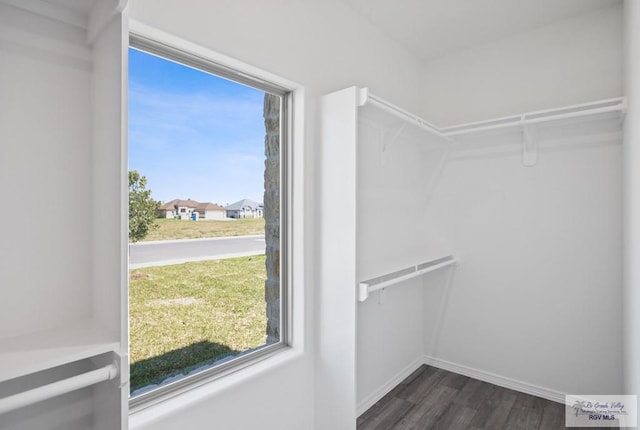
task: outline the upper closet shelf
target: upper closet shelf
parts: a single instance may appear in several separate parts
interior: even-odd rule
[[[451,138],[453,137],[495,130],[513,127],[523,127],[548,122],[575,119],[583,117],[591,117],[595,115],[611,115],[622,116],[626,110],[625,98],[615,98],[600,101],[546,110],[537,111],[490,120],[474,122],[447,127],[439,129],[443,134]]]
[[[627,106],[623,97],[552,109],[530,112],[511,116],[441,128],[386,101],[370,93],[367,88],[359,88],[358,93],[358,107],[369,105],[375,110],[361,116],[361,120],[366,120],[384,129],[394,130],[394,134],[390,142],[394,142],[401,135],[406,133],[407,125],[412,125],[414,129],[420,130],[420,134],[413,136],[425,144],[429,142],[436,143],[440,149],[443,143],[458,143],[457,138],[482,135],[491,132],[511,133],[516,132],[521,132],[522,156],[522,162],[524,166],[533,166],[537,164],[538,142],[541,137],[538,133],[543,124],[557,126],[583,123],[587,119],[591,121],[601,121],[605,124],[618,120],[622,121]],[[384,152],[390,143],[382,147]],[[426,130],[428,138],[424,135]]]
[[[358,105],[362,107],[368,105],[390,114],[399,119],[405,124],[411,124],[447,142],[458,143],[455,139],[460,136],[467,136],[494,130],[520,128],[525,132],[533,126],[545,123],[556,122],[578,121],[582,118],[623,118],[626,108],[626,103],[624,97],[610,99],[552,109],[536,111],[505,117],[445,127],[439,127],[372,94],[368,88],[360,88]]]
[[[409,112],[386,101],[374,95],[366,88],[361,88],[359,91],[359,106],[363,107],[368,105],[381,110],[403,121],[404,124],[408,123],[428,133],[441,139],[446,142],[453,142],[453,140],[444,134],[439,128],[427,121]]]

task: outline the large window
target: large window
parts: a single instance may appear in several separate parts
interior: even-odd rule
[[[193,55],[132,35],[132,47],[129,51],[129,294],[131,402],[135,403],[158,397],[197,381],[245,366],[286,344],[286,233],[287,169],[286,160],[288,92],[284,89]]]

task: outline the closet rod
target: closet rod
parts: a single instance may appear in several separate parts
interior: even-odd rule
[[[91,386],[98,383],[115,379],[119,373],[118,367],[113,363],[104,367],[75,376],[59,381],[0,399],[0,415],[7,412],[26,406],[67,393]]]
[[[441,129],[444,135],[452,137],[479,132],[518,126],[523,126],[556,120],[560,120],[611,112],[625,112],[626,106],[624,98],[616,98],[597,102],[571,106],[558,109],[531,112],[515,116],[506,117],[492,120],[475,122],[448,127]]]
[[[368,298],[369,293],[386,288],[391,285],[434,271],[438,269],[457,264],[459,260],[455,257],[450,255],[445,257],[429,261],[394,272],[359,283],[358,300],[362,302]]]
[[[361,89],[360,106],[370,104],[395,116],[448,141],[451,143],[456,143],[446,135],[437,127],[425,120],[374,95],[369,92],[367,88]]]

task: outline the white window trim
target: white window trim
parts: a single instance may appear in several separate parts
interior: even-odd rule
[[[288,108],[286,126],[288,141],[286,147],[286,192],[288,200],[282,208],[287,218],[286,231],[281,233],[284,238],[282,245],[287,249],[285,266],[287,270],[285,282],[286,292],[281,313],[286,314],[282,329],[283,342],[279,343],[280,348],[266,348],[266,352],[253,357],[250,353],[247,360],[234,360],[234,365],[171,389],[158,391],[157,395],[149,396],[142,395],[130,400],[130,425],[134,427],[173,409],[169,404],[182,407],[198,398],[188,394],[197,391],[206,396],[239,384],[243,384],[261,372],[269,372],[302,355],[304,351],[305,313],[304,286],[304,206],[303,202],[304,178],[304,91],[302,86],[267,72],[134,20],[129,21],[129,31],[134,37],[147,39],[201,58],[245,75],[247,84],[256,87],[258,81],[252,81],[250,77],[259,78],[263,88],[268,83],[274,84],[276,89],[288,92]],[[233,80],[243,82],[234,75]]]

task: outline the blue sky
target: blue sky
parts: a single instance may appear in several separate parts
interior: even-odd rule
[[[262,202],[264,166],[264,126],[262,114],[264,92],[257,90],[135,50],[129,49],[129,169],[138,171],[146,177],[154,199],[166,202],[175,198],[208,201],[224,205],[246,198]]]

